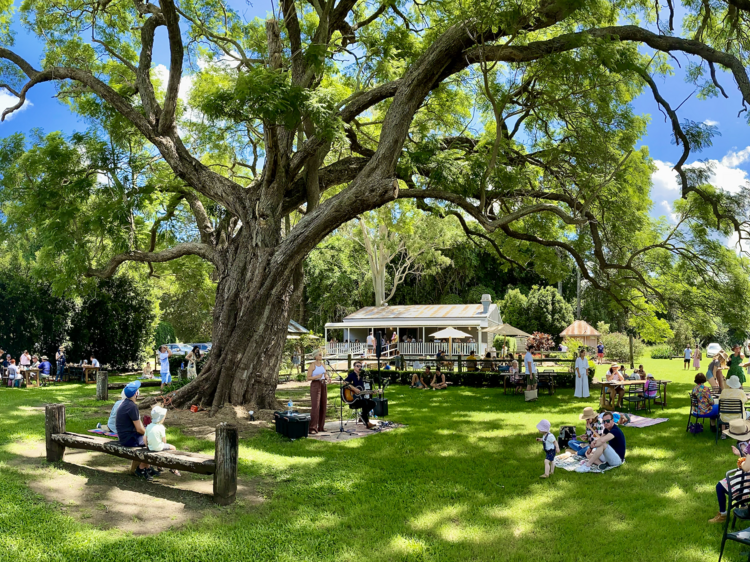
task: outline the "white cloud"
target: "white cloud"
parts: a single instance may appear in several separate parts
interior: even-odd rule
[[[652,175],[652,182],[655,190],[680,191],[680,186],[677,174],[673,169],[673,164],[669,162],[664,162],[659,160],[655,160],[654,163],[657,169]]]
[[[750,156],[750,146],[738,152],[730,151],[727,155],[722,158],[721,163],[728,167],[735,167],[747,161]]]
[[[186,103],[193,83],[193,76],[183,74],[180,83],[178,95],[179,99]],[[162,85],[162,89],[166,89],[169,77],[169,70],[165,65],[160,64],[153,68],[154,75],[158,78]]]
[[[704,124],[708,126],[712,126],[714,127],[719,125],[719,123],[720,122],[709,119],[707,119],[703,121],[703,125]]]
[[[4,109],[14,106],[18,102],[18,98],[4,90],[0,90],[0,115]],[[6,117],[6,121],[12,119],[19,112],[24,110],[33,105],[27,98],[21,107],[10,114]]]

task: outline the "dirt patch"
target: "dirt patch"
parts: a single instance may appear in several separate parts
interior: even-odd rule
[[[215,416],[210,418],[207,411],[194,412],[180,409],[170,410],[167,419],[168,427],[178,427],[184,434],[205,440],[215,441],[215,429],[218,424],[223,422],[236,425],[241,439],[252,436],[262,429],[273,426],[273,410],[262,410],[253,412],[255,420],[251,421],[247,408],[243,406],[233,406],[228,404],[220,408]]]
[[[152,535],[196,521],[208,515],[217,515],[221,510],[211,502],[213,482],[211,476],[184,473],[178,477],[166,471],[152,484],[126,473],[131,462],[98,452],[70,449],[66,451],[65,460],[59,467],[46,464],[44,442],[32,445],[27,443],[14,445],[10,451],[18,456],[8,463],[20,469],[28,478],[29,487],[52,503],[52,507],[81,521],[103,529],[117,529],[137,535]],[[247,510],[255,508],[264,501],[256,489],[257,481],[239,481],[235,508]]]

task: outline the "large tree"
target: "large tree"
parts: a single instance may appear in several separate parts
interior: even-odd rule
[[[21,7],[24,24],[46,45],[40,64],[12,50],[12,35],[6,27],[0,52],[5,88],[19,99],[3,116],[20,109],[33,86],[54,81],[61,99],[106,130],[105,140],[118,152],[152,159],[97,162],[85,157],[75,169],[49,170],[38,176],[13,175],[21,193],[58,177],[66,191],[76,186],[93,198],[98,173],[108,176],[113,212],[105,225],[108,242],[78,262],[90,276],[109,277],[125,262],[162,263],[193,254],[213,264],[217,286],[213,323],[213,353],[198,379],[179,390],[177,404],[198,399],[216,409],[227,401],[275,407],[274,393],[289,316],[302,290],[302,260],[330,232],[360,214],[398,198],[415,198],[428,210],[459,221],[474,239],[501,231],[503,239],[488,238],[499,254],[509,259],[508,244],[541,246],[556,255],[558,248],[570,254],[586,280],[624,306],[637,306],[639,299],[664,296],[645,270],[666,254],[691,257],[697,246],[684,243],[691,236],[710,242],[703,232],[687,228],[690,223],[747,238],[746,201],[708,186],[705,174],[683,167],[691,150],[709,141],[710,130],[679,118],[650,75],[667,72],[668,55],[684,52],[697,63],[691,74],[700,83],[703,70],[711,74],[704,92],[717,93],[716,66],[731,72],[744,100],[750,103],[750,82],[745,71],[748,6],[734,0],[685,4],[687,28],[680,34],[672,29],[673,13],[660,14],[660,3],[581,0],[403,2],[391,0],[373,4],[355,0],[280,0],[278,12],[265,21],[245,22],[224,3],[201,0],[27,0]],[[633,148],[646,123],[628,105],[644,86],[670,118],[682,154],[675,167],[692,214],[675,232],[649,228],[638,244],[618,245],[617,230],[639,227],[627,214],[648,200],[648,152]],[[161,76],[153,66],[155,36],[165,29],[170,68]],[[183,108],[179,94],[189,64],[209,61],[195,77],[189,108]],[[183,210],[193,213],[194,227],[166,237],[163,232]],[[149,171],[149,181],[122,171]],[[576,226],[583,234],[572,242],[568,231]],[[653,31],[634,22],[657,20]],[[142,205],[144,190],[150,194],[151,207]],[[641,45],[657,55],[640,54]]]

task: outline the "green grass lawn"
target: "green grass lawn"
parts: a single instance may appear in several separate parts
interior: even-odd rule
[[[240,480],[256,479],[267,500],[259,507],[235,505],[180,530],[136,538],[116,530],[103,531],[66,515],[26,487],[28,476],[10,463],[14,443],[44,439],[44,415],[40,410],[26,409],[47,402],[67,402],[69,431],[82,432],[92,425],[99,403],[87,399],[96,392],[92,384],[26,390],[0,388],[0,560],[58,560],[187,561],[198,560],[297,561],[443,561],[476,560],[708,561],[717,559],[722,527],[706,524],[717,511],[714,485],[735,463],[728,440],[715,445],[712,434],[692,435],[684,431],[694,371],[683,372],[681,361],[643,359],[648,371],[671,380],[668,408],[655,410],[652,415],[671,418],[668,423],[644,429],[623,428],[629,446],[626,465],[603,474],[576,474],[558,470],[551,480],[540,480],[544,460],[535,425],[542,417],[550,420],[554,429],[573,423],[582,432],[578,415],[586,405],[597,407],[597,398],[574,400],[571,389],[562,389],[552,396],[542,394],[536,403],[526,404],[521,396],[503,395],[502,389],[451,388],[443,392],[389,388],[391,420],[408,424],[408,428],[334,445],[310,440],[288,442],[269,430],[240,443]],[[168,427],[170,443],[211,453],[214,444],[184,437]],[[727,560],[740,560],[740,545],[728,545]]]

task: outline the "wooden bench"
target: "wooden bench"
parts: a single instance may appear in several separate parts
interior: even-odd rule
[[[200,474],[213,474],[213,501],[223,506],[235,502],[237,484],[238,444],[238,430],[236,426],[220,423],[216,429],[215,456],[181,451],[171,451],[153,452],[145,448],[121,446],[117,441],[103,437],[69,433],[65,431],[65,406],[61,404],[45,404],[46,458],[48,462],[62,462],[66,448],[72,448],[96,451],[131,460],[131,473],[141,462],[162,467]]]

